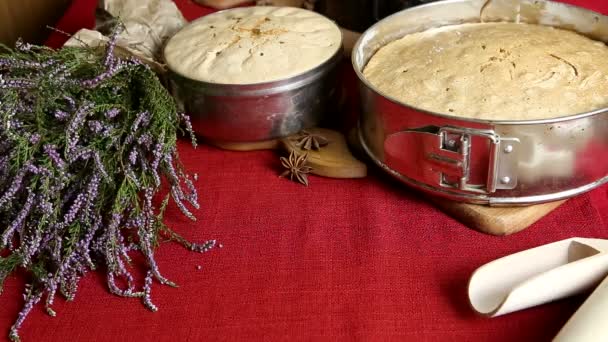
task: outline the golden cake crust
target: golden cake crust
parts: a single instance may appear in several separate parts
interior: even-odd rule
[[[341,32],[336,24],[319,14],[304,9],[287,7],[245,7],[223,11],[206,16],[194,22],[174,36],[168,43],[165,49],[165,60],[170,69],[182,75],[195,80],[223,84],[250,84],[277,81],[301,74],[314,68],[328,60],[341,49]]]
[[[574,32],[539,25],[506,23],[481,23],[448,26],[408,35],[381,48],[371,59],[363,72],[366,79],[384,94],[420,109],[463,117],[494,120],[524,120],[552,118],[591,111],[608,106],[608,47],[604,43],[592,40]]]

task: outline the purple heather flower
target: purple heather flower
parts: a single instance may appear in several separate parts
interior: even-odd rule
[[[130,292],[134,292],[134,281],[133,277],[130,272],[126,269],[125,265],[122,259],[123,256],[127,254],[125,253],[127,252],[119,251],[118,255],[115,256],[116,263],[118,268],[118,273],[124,277],[127,281],[127,290]],[[121,243],[118,248],[120,249],[124,248],[124,245]]]
[[[117,60],[106,67],[108,67],[106,71],[92,79],[81,81],[80,85],[85,88],[96,88],[99,84],[107,79],[111,78],[120,72],[124,68],[128,65],[123,61]]]
[[[107,45],[106,54],[104,60],[104,66],[109,67],[116,62],[116,58],[114,56],[114,50],[122,27],[117,25],[112,33],[110,37],[110,39]]]
[[[1,74],[0,77],[0,89],[12,89],[25,90],[29,89],[34,88],[36,87],[36,83],[30,80],[26,79],[4,79]]]
[[[44,145],[43,149],[45,153],[50,159],[54,165],[60,169],[64,169],[66,165],[65,163],[59,154],[56,149],[57,149],[55,145],[45,144],[47,145]]]
[[[193,221],[196,221],[196,217],[188,210],[182,201],[177,186],[172,186],[171,190],[171,194],[176,204],[182,213],[186,216]]]
[[[179,113],[179,116],[186,127],[187,134],[188,133],[191,137],[192,144],[196,149],[197,145],[196,139],[195,137],[193,127],[192,125],[190,116],[184,113]]]
[[[142,172],[147,173],[148,173],[149,169],[149,163],[146,157],[142,158],[139,158],[139,162]],[[157,172],[158,171],[152,171],[157,173],[154,175],[155,183],[157,178],[160,182],[160,178]]]
[[[139,227],[138,232],[140,243],[141,252],[145,257],[149,266],[153,276],[162,284],[173,286],[177,286],[175,284],[161,275],[154,257],[154,253],[151,244],[151,242],[154,238],[155,233],[153,223],[155,218],[152,212],[152,202],[154,191],[152,188],[148,187],[144,191],[144,203],[143,207],[144,217],[143,224]]]
[[[9,121],[9,128],[14,129],[12,130],[17,130],[23,127],[23,125],[21,121],[16,119],[13,119]]]
[[[127,252],[134,251],[139,251],[140,249],[139,245],[138,245],[135,243],[131,243],[125,247],[125,251]]]
[[[21,185],[27,171],[29,170],[30,164],[25,165],[17,174],[14,178],[12,183],[10,187],[4,193],[0,198],[0,209],[7,203],[12,201],[16,193],[21,187]]]
[[[180,178],[176,172],[175,168],[173,165],[172,151],[164,156],[165,167],[169,175],[170,180],[172,184],[172,194],[175,193],[176,200],[187,200],[191,205],[197,209],[199,209],[198,198],[196,190],[191,182],[185,177],[183,177],[190,191],[190,195],[186,196],[180,186]],[[178,207],[183,208],[178,202]]]
[[[65,215],[63,219],[63,226],[69,226],[76,218],[78,213],[81,209],[84,204],[87,194],[85,193],[81,193],[79,194],[78,194],[67,213]]]
[[[146,307],[151,311],[155,312],[158,310],[157,306],[152,303],[151,298],[151,288],[153,279],[153,275],[152,272],[148,271],[148,272],[145,279],[144,290],[144,295],[142,299],[143,302]]]
[[[43,167],[39,167],[30,164],[27,168],[28,169],[26,170],[35,175],[44,175],[49,176],[51,173],[47,168]]]
[[[70,115],[66,112],[61,110],[56,110],[54,114],[54,116],[57,120],[62,121],[64,121],[69,118]]]
[[[83,262],[91,268],[95,267],[91,258],[92,244],[95,235],[100,228],[102,224],[102,219],[99,217],[92,218],[93,222],[86,234],[84,239],[81,244],[81,253],[83,256]]]
[[[157,143],[153,151],[153,159],[152,164],[151,166],[154,180],[157,187],[160,186],[161,181],[158,172],[158,168],[163,157],[162,154],[162,150],[163,146],[161,143]]]
[[[21,61],[12,59],[1,58],[3,59],[0,59],[0,67],[7,68],[17,68]]]
[[[138,153],[136,149],[134,147],[129,154],[129,161],[131,165],[135,165],[137,162],[137,157]]]
[[[139,226],[140,229],[146,229],[152,224],[151,220],[153,220],[153,205],[152,205],[154,194],[154,189],[150,187],[145,187],[144,192],[143,214],[141,217],[141,223]]]
[[[80,109],[76,112],[68,126],[66,134],[68,138],[67,139],[67,149],[68,153],[72,153],[77,143],[80,138],[79,131],[83,124],[90,110],[93,106],[90,102],[78,108]]]
[[[131,166],[127,166],[127,168],[125,171],[125,175],[134,183],[137,188],[141,187],[141,184],[137,176],[133,170]]]
[[[178,286],[176,284],[162,276],[159,269],[154,257],[153,251],[150,245],[150,241],[151,241],[153,237],[151,232],[144,235],[144,239],[147,241],[141,241],[141,247],[142,247],[141,251],[144,255],[150,268],[150,271],[156,280],[157,279],[162,285],[168,285],[174,287]]]
[[[197,209],[201,208],[198,202],[198,194],[196,189],[193,183],[190,179],[186,178],[185,177],[184,182],[189,190],[189,194],[188,197],[187,195],[188,201]]]
[[[110,243],[115,237],[122,220],[122,216],[121,213],[115,212],[111,214],[111,218],[105,230],[104,236]],[[117,266],[115,261],[113,253],[107,253],[106,255],[108,267],[110,270],[115,271]]]
[[[74,162],[80,159],[86,160],[90,158],[92,153],[92,150],[88,148],[78,148],[70,154],[68,156],[68,161],[70,162]]]
[[[0,68],[5,67],[3,68],[16,69],[39,69],[47,67],[53,64],[55,62],[51,60],[42,63],[25,60],[21,60],[2,58],[0,61]]]
[[[114,128],[112,125],[103,123],[103,122],[96,120],[92,120],[87,123],[90,131],[96,134],[99,134],[100,136],[105,138],[110,136],[111,135]]]
[[[51,256],[56,263],[60,262],[61,258],[61,254],[63,243],[61,235],[58,235],[58,234],[53,237],[52,238],[54,245],[52,249],[52,252]]]
[[[94,206],[96,200],[98,195],[98,189],[101,181],[99,173],[95,173],[91,179],[86,190],[86,203],[83,209],[85,216],[84,218],[89,219],[91,216],[91,207]]]
[[[76,103],[74,99],[66,95],[64,95],[63,98],[64,99],[67,101],[72,111],[76,111],[77,108]]]
[[[147,64],[142,62],[141,60],[133,56],[131,56],[126,59],[130,64],[134,65],[143,66],[147,67],[148,70],[151,70]]]
[[[56,315],[55,311],[51,308],[54,302],[55,296],[58,288],[57,285],[57,281],[54,279],[50,279],[47,285],[47,299],[45,304],[45,308],[47,312],[50,316],[55,317]]]
[[[112,275],[109,284],[112,291],[120,295],[131,296],[135,294],[133,277],[124,265],[122,258],[125,257],[126,260],[130,260],[125,251],[124,240],[121,232],[117,229],[121,221],[121,215],[117,213],[112,215],[109,229],[105,231],[104,235],[110,244],[105,250],[106,261],[111,271]],[[114,276],[115,273],[123,276],[126,278],[128,287],[127,290],[119,290],[113,282]]]
[[[105,113],[106,118],[108,119],[112,119],[119,115],[120,114],[120,110],[116,108],[113,108],[109,110]]]
[[[150,120],[149,113],[150,112],[144,111],[138,114],[132,125],[130,129],[130,133],[125,140],[125,145],[127,145],[131,144],[134,139],[136,134],[140,127],[145,127],[149,121]]]
[[[26,291],[25,298],[26,302],[24,306],[19,314],[17,319],[11,328],[9,334],[9,338],[13,341],[19,341],[19,337],[18,332],[21,326],[32,309],[40,300],[44,291],[40,291],[35,294],[29,293],[29,287]]]
[[[99,153],[96,151],[94,151],[93,154],[93,158],[95,163],[97,167],[97,171],[101,173],[101,174],[105,179],[109,179],[109,175],[108,175],[102,162]]]
[[[108,271],[107,275],[107,279],[108,287],[111,293],[122,297],[129,297],[134,298],[141,297],[145,296],[143,292],[132,292],[134,291],[128,289],[126,290],[122,290],[116,285],[115,281],[115,277],[114,273]]]
[[[30,143],[35,145],[36,144],[40,141],[41,137],[40,134],[35,133],[31,135],[29,139]]]
[[[201,244],[193,243],[191,244],[190,248],[193,252],[194,251],[202,253],[207,252],[212,249],[217,245],[217,241],[215,240],[210,240]]]
[[[139,228],[143,223],[142,215],[141,214],[133,216],[129,219],[126,225],[127,228]]]
[[[15,46],[15,48],[20,51],[25,52],[29,52],[35,46],[33,45],[25,42],[20,38],[16,41]]]
[[[75,267],[70,267],[65,276],[66,280],[62,285],[62,292],[66,298],[67,301],[74,301],[78,288],[78,283],[80,279],[78,275]]]
[[[119,260],[124,259],[127,263],[131,264],[132,260],[128,254],[128,252],[127,247],[125,243],[123,234],[120,232],[118,232],[119,248]],[[132,286],[133,282],[133,278],[131,277],[129,272],[126,269],[123,263],[123,268],[126,274],[129,275],[128,280],[129,286]]]
[[[46,199],[41,199],[39,202],[38,206],[42,214],[47,217],[51,215],[53,211],[53,204],[49,201]]]
[[[109,176],[106,171],[101,159],[100,155],[98,151],[94,151],[88,148],[81,148],[71,152],[73,153],[69,155],[69,161],[72,162],[76,161],[80,159],[87,160],[93,158],[98,171],[104,178],[109,179]]]
[[[21,265],[25,267],[29,266],[34,255],[39,248],[42,241],[42,232],[40,229],[36,229],[33,237],[28,240],[25,245],[21,247],[23,258]]]
[[[179,185],[180,180],[174,167],[172,153],[174,152],[173,150],[166,153],[163,157],[164,165],[170,177],[172,184],[177,185]]]
[[[111,136],[114,129],[114,127],[113,126],[109,124],[106,124],[102,126],[104,127],[100,133],[101,136],[105,138],[111,137],[112,137],[112,139],[112,143],[116,142],[115,141],[114,138],[116,138]]]
[[[46,77],[56,84],[61,85],[65,84],[68,80],[67,79],[68,74],[69,76],[68,66],[64,64],[59,64],[61,65],[58,65],[51,71],[46,75]]]
[[[149,133],[143,133],[138,139],[138,144],[145,147],[147,149],[149,149],[152,144],[152,139]]]
[[[90,130],[94,133],[99,133],[103,131],[103,126],[101,122],[96,120],[92,120],[88,122],[88,126]]]
[[[28,190],[28,196],[25,203],[17,216],[5,231],[2,235],[2,239],[0,245],[1,246],[6,247],[9,243],[15,231],[20,229],[23,225],[26,218],[29,214],[36,197],[32,190]]]

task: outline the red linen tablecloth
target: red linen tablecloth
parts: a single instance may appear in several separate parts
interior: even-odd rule
[[[524,232],[508,237],[491,237],[470,230],[425,202],[419,195],[373,171],[366,180],[337,180],[312,177],[309,189],[276,177],[281,166],[274,152],[233,153],[202,146],[195,151],[185,142],[180,144],[180,153],[187,168],[200,175],[199,188],[202,205],[196,224],[185,220],[172,207],[167,216],[168,223],[191,239],[202,240],[217,238],[225,247],[202,255],[189,252],[174,244],[164,244],[158,251],[158,262],[165,275],[181,285],[179,290],[154,284],[152,298],[161,309],[156,313],[148,312],[138,300],[118,298],[108,293],[102,276],[92,273],[82,280],[76,302],[57,301],[55,318],[48,317],[40,307],[35,308],[22,329],[23,341],[255,341],[259,340],[402,341],[549,341],[577,308],[585,297],[573,298],[493,319],[480,318],[469,309],[466,292],[467,281],[473,270],[490,260],[525,249],[574,236],[608,238],[608,196],[606,187],[572,200]],[[0,300],[0,339],[4,339],[22,304],[23,277],[11,277]],[[94,25],[93,12],[97,0],[76,0],[57,26],[70,33]],[[193,19],[210,11],[187,0],[176,1],[188,19]],[[608,14],[608,3],[604,0],[569,0],[574,3]],[[54,35],[49,44],[59,46],[64,38]]]

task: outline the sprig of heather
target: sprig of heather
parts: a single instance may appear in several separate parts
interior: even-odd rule
[[[189,117],[179,112],[173,99],[150,68],[134,58],[119,58],[113,55],[117,34],[114,34],[104,52],[98,49],[67,47],[57,51],[19,41],[14,50],[0,45],[0,256],[0,292],[5,278],[21,267],[30,273],[32,281],[26,286],[25,303],[9,333],[11,340],[19,340],[19,330],[32,308],[41,300],[50,315],[56,315],[52,307],[57,294],[74,301],[80,280],[89,270],[105,270],[108,290],[115,295],[140,299],[146,308],[156,311],[151,294],[154,281],[171,286],[176,284],[163,276],[155,258],[155,250],[161,237],[176,241],[192,251],[205,252],[216,246],[216,240],[211,240],[198,244],[186,240],[163,223],[163,215],[171,197],[186,216],[195,220],[192,209],[199,209],[195,185],[180,165],[176,145],[182,128],[188,132],[196,146]],[[143,286],[135,278],[130,261],[132,252],[142,254],[147,264]],[[161,194],[164,199],[158,208],[153,204]],[[166,179],[168,187],[161,186]]]

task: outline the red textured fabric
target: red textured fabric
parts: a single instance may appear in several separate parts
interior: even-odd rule
[[[584,297],[573,298],[493,319],[478,318],[469,307],[466,295],[467,281],[473,270],[485,263],[508,254],[573,236],[608,238],[608,199],[606,187],[571,200],[526,231],[509,237],[491,237],[470,230],[425,202],[419,195],[390,180],[375,169],[366,180],[335,180],[312,176],[309,189],[276,177],[281,166],[274,152],[239,153],[222,151],[203,146],[195,150],[182,141],[179,148],[185,167],[201,176],[198,185],[202,204],[196,224],[183,219],[173,205],[167,213],[167,223],[192,240],[217,238],[225,247],[202,255],[189,252],[174,244],[165,244],[158,249],[158,262],[164,275],[181,285],[176,289],[154,284],[152,298],[161,309],[156,313],[148,312],[138,300],[122,299],[108,293],[102,275],[92,273],[82,280],[76,302],[57,301],[55,319],[48,316],[37,306],[22,328],[23,341],[315,341],[549,341],[582,302]],[[0,340],[4,338],[22,305],[23,277],[10,277],[0,298]],[[77,0],[57,26],[71,33],[82,27],[91,27],[96,0]],[[185,0],[177,2],[189,19],[208,13],[206,9]],[[608,4],[604,0],[588,1],[578,0],[578,4],[608,13]],[[54,35],[50,44],[61,44],[62,38]]]

